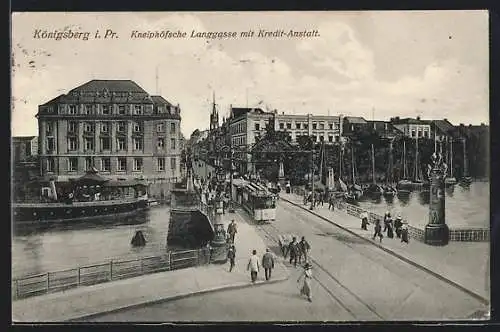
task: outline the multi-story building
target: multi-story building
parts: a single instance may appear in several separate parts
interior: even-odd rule
[[[40,175],[40,171],[38,157],[38,136],[24,136],[22,137],[12,137],[12,177],[13,193],[16,200],[21,198],[19,196],[23,190],[23,187],[31,180],[35,179]]]
[[[398,117],[394,117],[396,118],[391,118],[392,125],[398,129],[406,136],[412,138],[431,138],[431,124],[427,121],[421,120],[419,116],[415,119],[411,118],[407,118],[401,119]]]
[[[87,170],[94,167],[107,178],[133,178],[140,177],[150,180],[172,178],[180,175],[180,105],[175,106],[160,96],[152,96],[134,82],[129,80],[92,80],[39,106],[37,117],[39,130],[39,150],[41,174],[56,177],[57,181],[63,181],[80,176]]]
[[[12,158],[14,162],[22,161],[26,161],[26,160],[35,158],[38,154],[38,136],[18,136],[16,137],[12,137]]]
[[[229,129],[230,141],[235,151],[234,155],[236,167],[240,172],[252,171],[251,158],[251,154],[246,152],[251,150],[253,146],[265,133],[268,125],[274,125],[274,130],[279,131],[285,131],[290,134],[290,144],[296,144],[299,137],[304,136],[312,137],[315,142],[324,142],[333,144],[340,141],[342,134],[342,116],[316,116],[311,114],[299,115],[285,114],[283,111],[280,115],[276,110],[272,112],[266,112],[259,108],[241,108],[231,107],[231,116],[227,120]]]

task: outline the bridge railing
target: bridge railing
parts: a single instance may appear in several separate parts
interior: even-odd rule
[[[69,269],[28,276],[12,280],[12,295],[13,299],[18,299],[55,292],[77,287],[93,285],[110,281],[123,279],[160,272],[185,268],[207,264],[210,262],[210,250],[206,248],[201,249],[181,251],[177,252],[171,252],[158,256],[152,256],[134,259],[124,260],[113,260],[106,262]]]

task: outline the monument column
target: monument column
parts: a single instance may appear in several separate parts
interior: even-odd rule
[[[447,165],[443,162],[441,153],[437,157],[434,153],[431,162],[428,166],[428,172],[430,183],[429,219],[429,221],[425,228],[425,243],[432,245],[444,245],[448,244],[449,238],[449,229],[445,220],[445,190],[444,179],[446,175]]]

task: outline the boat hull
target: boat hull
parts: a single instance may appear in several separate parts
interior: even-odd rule
[[[95,218],[123,214],[127,214],[143,210],[148,208],[148,201],[143,199],[136,199],[132,200],[120,200],[106,201],[84,202],[76,202],[71,204],[59,203],[13,203],[13,220],[15,224],[22,224],[27,223],[31,224],[36,223],[43,224],[61,222],[72,220]]]

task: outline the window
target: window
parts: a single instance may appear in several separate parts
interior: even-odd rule
[[[416,132],[413,128],[413,130],[411,130],[411,137],[416,137]]]
[[[317,142],[318,138],[315,134],[313,137],[313,141],[316,142]]]
[[[158,123],[157,126],[157,132],[164,132],[165,130],[165,128],[164,123]]]
[[[333,136],[328,136],[328,140],[329,142],[333,142]]]
[[[300,123],[296,123],[296,129],[301,129],[301,124]]]
[[[126,139],[121,137],[120,137],[116,139],[118,140],[117,141],[118,151],[123,151],[127,149],[126,144]]]
[[[319,129],[322,130],[324,130],[324,123],[320,123],[319,125]]]
[[[121,115],[125,115],[126,111],[125,105],[119,105],[118,108],[118,114]]]
[[[165,144],[164,144],[165,142],[163,137],[159,137],[161,138],[158,138],[157,145],[158,149],[163,149]]]
[[[334,129],[334,124],[332,123],[329,124],[329,129],[332,130]]]
[[[84,127],[84,131],[88,133],[94,132],[93,131],[93,124],[91,123],[85,123]]]
[[[171,169],[174,170],[176,169],[176,159],[175,157],[171,157]]]
[[[77,114],[76,113],[76,105],[69,105],[69,107],[68,114],[73,115]]]
[[[88,115],[92,113],[92,105],[85,105],[83,109],[83,114],[84,114]]]
[[[76,133],[77,131],[78,126],[76,122],[72,121],[68,123],[68,132],[71,133]]]
[[[108,122],[105,122],[101,123],[101,131],[105,133],[108,133],[109,131],[109,124]]]
[[[292,128],[292,124],[291,123],[287,123],[286,125],[287,129],[291,129]]]
[[[321,142],[325,141],[324,140],[324,136],[319,136],[320,143]]]
[[[135,105],[134,108],[134,115],[142,115],[143,113],[142,105]]]
[[[134,123],[134,132],[141,132],[141,125],[137,123]]]
[[[123,133],[126,131],[126,122],[120,121],[122,122],[118,122],[117,129],[118,132]]]
[[[85,160],[85,170],[89,170],[93,167],[93,163],[91,158],[89,157],[88,156]]]
[[[108,105],[102,105],[102,114],[105,115],[109,115],[110,113],[110,106]]]
[[[175,134],[176,132],[176,125],[175,123],[171,123],[170,126],[170,132],[171,134]]]
[[[53,133],[53,124],[49,122],[47,122],[46,125],[46,134],[48,135],[52,135]]]
[[[422,137],[422,130],[419,129],[418,132],[418,136],[419,138]]]
[[[159,171],[165,171],[165,158],[158,158],[157,163],[158,172]]]
[[[85,150],[93,150],[94,148],[94,139],[92,138],[85,138]]]
[[[134,150],[142,150],[143,146],[142,148],[142,139],[140,138],[134,138]]]
[[[55,168],[55,162],[54,158],[48,158],[47,161],[47,172],[54,172]]]
[[[78,149],[78,142],[76,137],[72,137],[68,138],[68,150],[70,151],[74,151]]]
[[[101,151],[107,151],[111,150],[111,139],[108,137],[102,137],[101,140]]]
[[[142,171],[143,163],[143,162],[142,158],[134,158],[133,169],[133,171]]]
[[[110,158],[102,158],[101,161],[101,171],[109,172],[110,171],[111,163]]]
[[[284,129],[284,123],[279,123],[279,127],[280,129]]]
[[[51,152],[52,151],[55,149],[54,138],[52,137],[48,137],[47,140],[47,151]]]
[[[255,123],[255,130],[258,130],[256,131],[260,130],[260,124],[259,123]]]
[[[172,138],[171,141],[171,149],[174,150],[176,149],[176,142],[175,138]]]
[[[308,129],[308,123],[304,123],[303,128],[304,129]]]
[[[126,158],[122,157],[120,157],[119,159],[118,157],[117,170],[121,172],[126,171],[127,161],[126,163]]]
[[[340,140],[340,136],[336,135],[335,138],[335,142],[339,142]]]
[[[76,172],[78,169],[78,158],[74,157],[72,157],[68,159],[68,171],[71,172]]]

